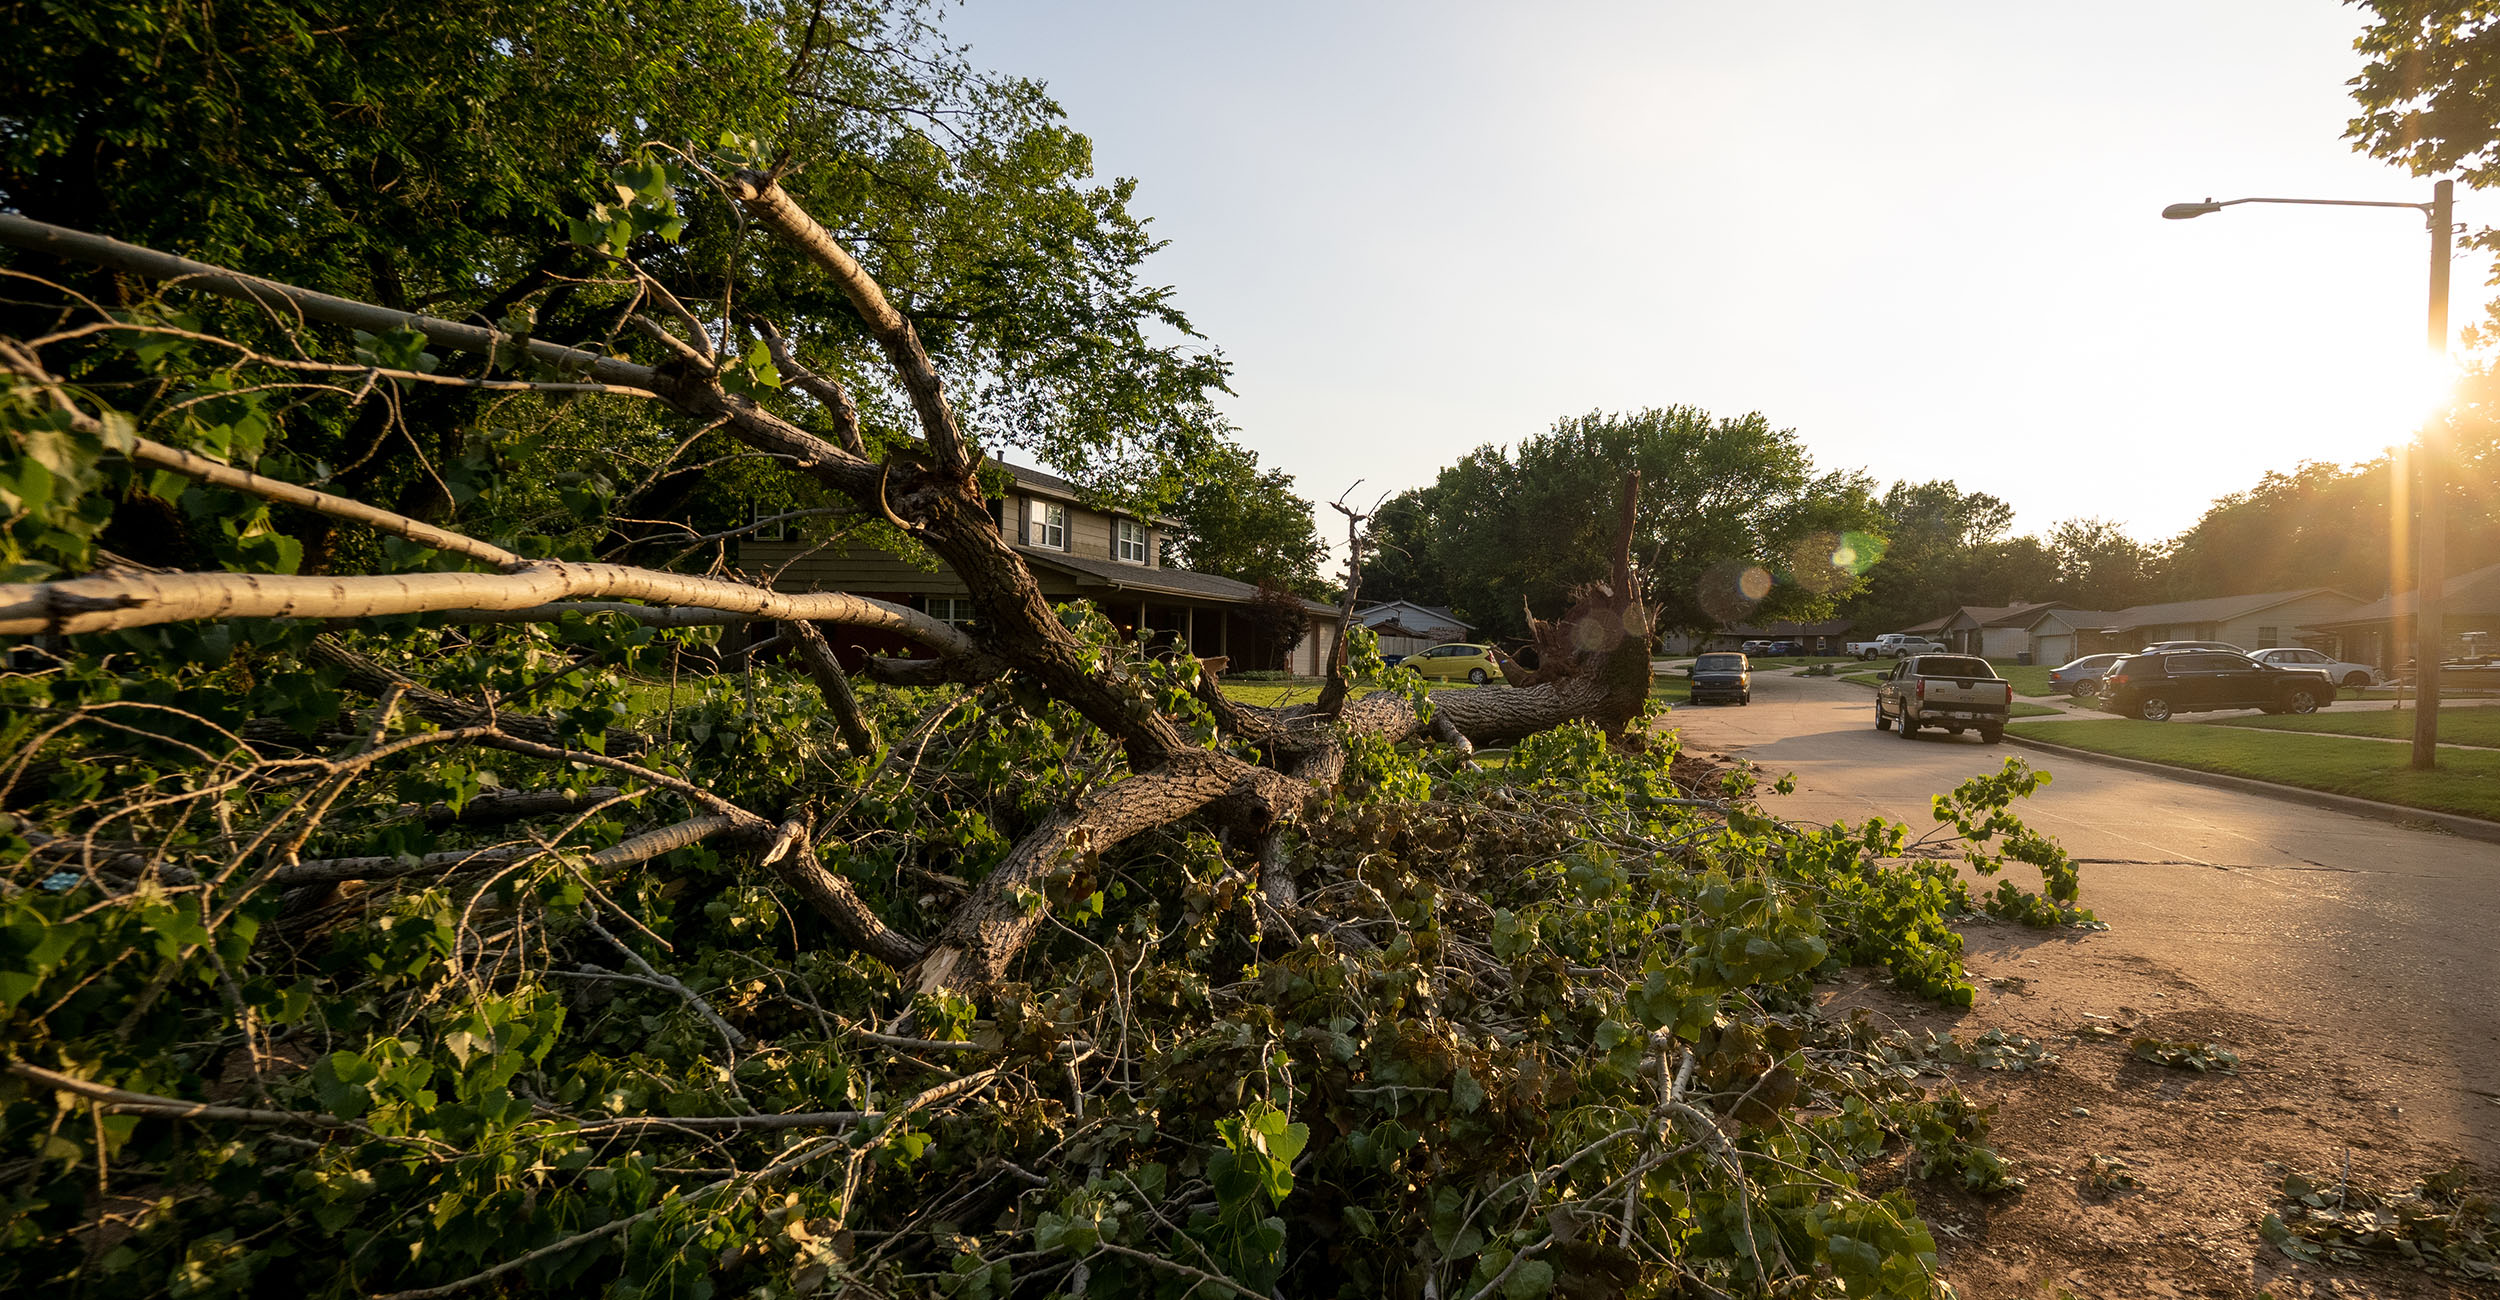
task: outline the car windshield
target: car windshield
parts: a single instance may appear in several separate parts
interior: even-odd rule
[[[1710,671],[1729,672],[1745,670],[1747,662],[1744,656],[1739,654],[1708,654],[1698,657],[1695,667],[1697,671]]]
[[[1918,674],[1930,676],[1992,678],[1996,676],[1993,667],[1984,659],[1968,656],[1924,656],[1918,662]]]

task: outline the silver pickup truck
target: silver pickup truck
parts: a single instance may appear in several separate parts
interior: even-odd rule
[[[1903,739],[1912,739],[1921,727],[1934,726],[1956,735],[1975,727],[1986,744],[1997,744],[2002,738],[2014,691],[1985,659],[1969,655],[1923,654],[1900,660],[1877,687],[1875,727],[1887,731],[1897,725]]]

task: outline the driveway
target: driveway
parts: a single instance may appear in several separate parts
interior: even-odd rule
[[[1770,776],[1796,774],[1795,794],[1764,797],[1767,810],[1804,821],[1900,819],[1917,831],[1933,825],[1930,797],[2015,755],[2052,770],[2054,781],[2018,811],[2082,862],[2083,902],[2111,927],[2105,933],[2051,934],[1992,924],[1970,927],[1970,967],[1987,984],[1961,1032],[2001,1026],[2059,1041],[2084,1024],[2141,1022],[2164,1037],[2214,1036],[2249,1059],[2231,1094],[2174,1114],[2131,1111],[2122,1086],[2088,1118],[2030,1134],[2051,1147],[2093,1141],[2123,1149],[2150,1134],[2191,1165],[2210,1156],[2222,1166],[2179,1176],[2210,1192],[2203,1210],[2237,1242],[2262,1206],[2265,1159],[2308,1168],[2349,1150],[2356,1169],[2404,1179],[2458,1156],[2495,1169],[2500,1162],[2500,846],[2146,775],[1928,731],[1911,740],[1873,729],[1873,692],[1853,682],[1759,673],[1751,706],[1680,706],[1670,717],[1689,751],[1752,760]],[[2068,1043],[2070,1083],[2088,1074],[2081,1058],[2116,1053],[2103,1074],[2126,1077],[2124,1044]],[[1924,1014],[1903,1003],[1882,1004],[1904,1018]],[[2009,1095],[2008,1124],[2023,1103]]]

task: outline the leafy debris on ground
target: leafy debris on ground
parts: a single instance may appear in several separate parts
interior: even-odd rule
[[[2403,1192],[2391,1194],[2289,1172],[2282,1181],[2282,1206],[2259,1222],[2259,1235],[2291,1260],[2307,1263],[2358,1263],[2371,1256],[2398,1258],[2436,1274],[2482,1280],[2500,1279],[2500,1204],[2472,1186],[2470,1174],[2460,1167],[2428,1175]]]
[[[2236,1074],[2240,1059],[2237,1054],[2216,1043],[2209,1042],[2200,1044],[2168,1041],[2148,1036],[2137,1036],[2130,1044],[2135,1059],[2172,1068],[2191,1070],[2201,1073],[2221,1073]]]

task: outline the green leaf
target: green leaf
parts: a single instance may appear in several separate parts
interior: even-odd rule
[[[1504,1283],[1502,1293],[1506,1300],[1538,1300],[1552,1291],[1555,1279],[1554,1266],[1542,1259],[1533,1259],[1519,1265]]]

